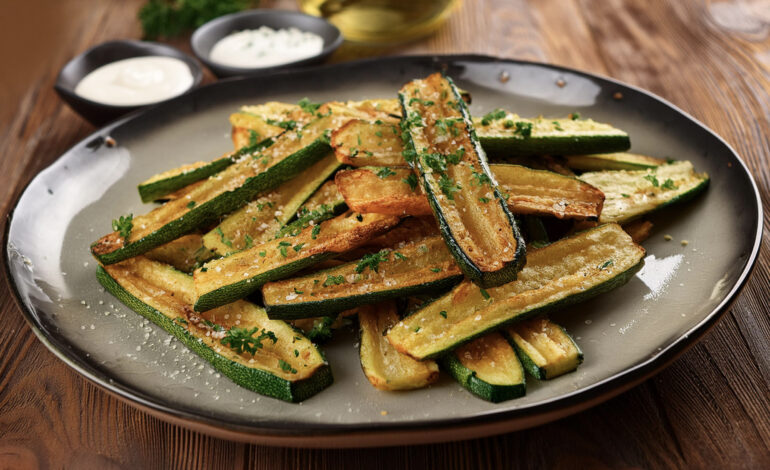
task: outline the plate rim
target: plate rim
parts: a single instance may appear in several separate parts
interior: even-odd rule
[[[5,273],[15,302],[33,332],[48,350],[79,374],[111,395],[160,419],[220,437],[271,445],[329,447],[364,447],[400,444],[415,444],[475,438],[539,425],[597,405],[633,387],[662,370],[692,346],[721,319],[746,284],[756,264],[761,244],[764,215],[758,186],[746,163],[730,144],[704,124],[669,101],[651,92],[606,76],[548,63],[475,54],[429,55],[377,57],[301,69],[280,70],[255,77],[232,77],[202,86],[188,93],[156,105],[133,112],[96,130],[71,146],[42,170],[30,177],[18,192],[6,215],[2,256]],[[495,62],[519,65],[533,65],[607,82],[637,92],[670,108],[705,131],[727,148],[749,180],[757,209],[755,234],[751,251],[740,274],[728,293],[701,321],[673,340],[656,354],[645,360],[586,387],[539,403],[509,410],[490,410],[468,417],[376,423],[341,424],[331,423],[307,423],[292,427],[273,421],[249,425],[218,419],[213,415],[206,415],[170,406],[113,378],[76,354],[56,337],[49,334],[36,313],[27,308],[19,292],[10,264],[11,249],[8,237],[17,207],[30,185],[74,149],[109,134],[112,130],[158,108],[176,106],[178,101],[192,99],[210,89],[248,80],[273,80],[281,76],[301,72],[361,67],[374,62],[432,63],[436,66],[460,62],[490,63]]]

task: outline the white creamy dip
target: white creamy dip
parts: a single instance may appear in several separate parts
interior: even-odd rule
[[[75,93],[85,98],[105,104],[122,106],[131,105],[142,105],[158,102],[182,94],[192,86],[194,80],[189,67],[184,61],[175,58],[156,56],[148,56],[125,59],[110,63],[98,68],[87,75],[78,83],[75,89]]]
[[[323,38],[315,33],[307,32],[294,28],[274,30],[265,26],[255,30],[247,30],[235,32],[219,40],[212,49],[209,58],[214,62],[224,65],[245,68],[259,68],[280,65],[311,57],[320,53],[323,48]]]

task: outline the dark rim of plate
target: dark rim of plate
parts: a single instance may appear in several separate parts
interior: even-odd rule
[[[549,421],[578,410],[580,404],[589,403],[585,408],[602,402],[601,397],[610,397],[654,375],[690,347],[722,317],[746,283],[758,257],[762,233],[763,220],[762,205],[757,185],[744,162],[729,144],[703,124],[671,103],[649,92],[613,79],[564,67],[532,61],[505,59],[481,55],[426,55],[367,59],[306,69],[316,72],[359,67],[375,62],[410,63],[428,65],[440,70],[450,64],[460,62],[495,63],[539,66],[578,75],[642,95],[666,105],[719,141],[729,150],[750,181],[757,206],[755,233],[752,249],[734,285],[719,304],[700,322],[647,360],[587,387],[541,402],[506,411],[492,410],[470,417],[390,423],[384,422],[373,424],[324,424],[295,426],[297,424],[278,421],[265,421],[256,426],[245,420],[223,420],[221,416],[205,415],[195,411],[178,407],[136,390],[129,385],[115,380],[86,359],[84,351],[76,349],[43,325],[38,316],[24,305],[10,269],[7,242],[14,211],[26,188],[38,175],[30,179],[16,198],[7,216],[5,239],[6,250],[3,259],[5,271],[16,302],[33,331],[41,342],[60,359],[95,384],[117,396],[168,419],[193,426],[198,425],[242,435],[246,438],[264,436],[277,438],[339,436],[372,433],[397,433],[401,431],[425,431],[442,428],[461,428],[482,425],[486,426],[539,415],[546,411],[554,415]],[[298,71],[285,70],[272,72],[256,77],[235,78],[197,88],[189,93],[162,103],[157,106],[173,106],[177,100],[190,99],[210,88],[238,80],[264,80],[289,75]],[[72,147],[78,147],[153,109],[149,108],[135,112],[93,133]]]

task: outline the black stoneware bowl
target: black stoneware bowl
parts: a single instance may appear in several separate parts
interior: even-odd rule
[[[127,106],[111,105],[89,100],[75,93],[76,85],[89,73],[102,66],[115,61],[136,57],[147,56],[164,56],[180,59],[188,65],[193,77],[192,89],[199,85],[202,78],[202,70],[198,63],[190,56],[175,48],[160,43],[132,40],[116,40],[100,44],[80,54],[67,63],[61,70],[58,76],[54,87],[61,98],[69,104],[71,108],[95,126],[100,126],[132,111],[155,104],[148,104]]]
[[[191,37],[191,43],[192,49],[197,58],[202,62],[216,75],[220,78],[238,76],[256,75],[282,68],[316,64],[322,62],[342,44],[343,38],[339,30],[326,20],[298,12],[277,10],[256,9],[223,16],[208,22],[197,29]],[[259,28],[265,26],[275,29],[294,27],[303,31],[315,33],[323,38],[324,44],[322,51],[318,54],[308,58],[276,66],[255,68],[243,68],[224,65],[211,61],[209,57],[212,49],[219,40],[236,31]]]

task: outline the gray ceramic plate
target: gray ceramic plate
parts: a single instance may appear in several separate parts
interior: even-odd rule
[[[643,91],[610,80],[558,67],[473,56],[391,58],[365,61],[217,83],[112,124],[79,143],[31,181],[12,212],[7,235],[7,268],[22,310],[41,341],[70,366],[105,389],[160,417],[222,436],[271,444],[298,446],[356,446],[416,443],[475,437],[539,424],[586,408],[614,396],[660,370],[718,320],[747,279],[758,252],[762,216],[756,185],[736,153],[716,135],[670,104]],[[572,111],[628,130],[635,152],[688,160],[713,177],[708,193],[692,202],[655,215],[655,235],[647,242],[646,267],[623,288],[553,316],[572,333],[585,352],[585,363],[575,372],[548,382],[530,381],[526,397],[495,405],[475,398],[446,376],[431,388],[405,393],[385,393],[370,387],[358,364],[355,333],[344,334],[325,347],[336,379],[333,386],[298,406],[263,397],[234,385],[160,329],[114,300],[96,281],[88,244],[110,230],[110,220],[119,214],[147,212],[152,206],[140,204],[135,185],[154,173],[192,161],[210,159],[230,149],[228,115],[242,104],[276,100],[295,102],[306,95],[315,101],[389,97],[406,81],[443,68],[473,95],[472,113],[482,113],[501,106],[524,115],[563,116]],[[103,146],[105,136],[115,138],[117,147]],[[672,234],[674,241],[665,242],[662,234]]]

